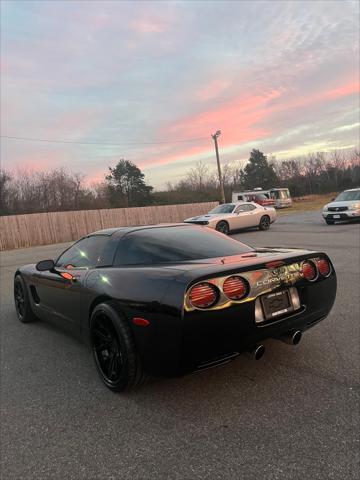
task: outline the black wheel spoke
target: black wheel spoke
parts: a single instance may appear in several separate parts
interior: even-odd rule
[[[118,353],[117,355],[116,353],[115,358],[114,364],[114,368],[117,372],[120,369],[122,365],[121,358]]]
[[[97,328],[93,330],[93,334],[100,339],[101,339],[101,341],[107,344],[111,343],[111,336],[108,334],[106,334],[101,331]]]
[[[110,357],[109,363],[107,371],[107,375],[109,379],[111,379],[113,375],[114,368],[115,362],[115,355],[113,352],[112,355]]]
[[[109,348],[109,347],[111,343],[111,341],[107,342],[105,342],[99,343],[99,344],[95,346],[96,351],[101,352]]]
[[[113,383],[118,381],[122,373],[123,364],[118,335],[112,321],[105,315],[99,315],[94,322],[91,329],[94,355],[99,369],[107,382]]]
[[[25,301],[23,289],[21,285],[22,284],[17,284],[15,288],[15,303],[16,307],[19,317],[23,317],[25,309]]]

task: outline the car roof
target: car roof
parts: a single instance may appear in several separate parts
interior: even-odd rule
[[[344,192],[353,191],[359,191],[360,189],[360,187],[358,187],[356,188],[344,190]]]
[[[169,223],[165,224],[159,224],[147,225],[131,226],[117,227],[105,229],[93,232],[87,235],[88,237],[102,235],[111,236],[115,234],[121,236],[131,232],[136,231],[148,229],[153,229],[169,227],[192,227],[194,226],[189,224],[183,223]]]
[[[218,206],[225,205],[232,205],[236,206],[241,204],[241,205],[245,204],[249,204],[257,206],[259,205],[255,203],[250,201],[243,201],[239,200],[234,202],[230,202],[223,204],[218,205]]]

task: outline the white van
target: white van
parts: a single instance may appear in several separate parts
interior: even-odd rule
[[[262,190],[261,188],[257,188],[253,190],[248,190],[241,192],[232,192],[232,202],[245,201],[254,201],[264,206],[273,206],[276,208],[284,208],[292,206],[292,199],[288,188],[273,188],[266,190]],[[258,201],[254,198],[257,196],[263,198],[263,201]],[[265,198],[272,200],[271,202],[266,203]]]
[[[274,199],[275,201],[275,208],[282,208],[291,207],[292,205],[292,199],[288,188],[273,188],[269,190],[270,197]]]

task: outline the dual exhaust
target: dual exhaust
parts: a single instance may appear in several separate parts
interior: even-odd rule
[[[291,331],[293,332],[289,332],[284,335],[280,336],[278,339],[282,341],[287,344],[293,345],[297,345],[300,343],[302,336],[302,335],[301,331]]]
[[[282,341],[287,344],[294,345],[294,346],[299,344],[301,340],[302,336],[302,335],[301,331],[296,330],[298,331],[292,331],[285,334],[281,336],[276,338],[277,339]],[[258,345],[256,345],[251,349],[247,352],[256,360],[260,360],[263,356],[265,352],[265,346],[262,344]]]

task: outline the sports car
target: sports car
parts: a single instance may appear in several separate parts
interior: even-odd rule
[[[276,219],[276,209],[269,207],[265,207],[253,202],[241,202],[239,203],[230,203],[219,205],[213,209],[207,214],[200,216],[189,218],[183,221],[186,223],[190,223],[207,226],[227,235],[233,230],[252,227],[257,227],[261,230],[268,230],[270,226]]]
[[[325,318],[331,310],[336,294],[336,274],[330,259],[324,252],[284,248],[253,248],[208,228],[187,224],[173,224],[138,227],[113,228],[95,232],[81,239],[68,248],[55,260],[45,260],[17,269],[14,280],[14,298],[18,319],[25,323],[38,319],[48,320],[69,329],[89,343],[100,378],[110,390],[121,391],[139,385],[147,375],[177,376],[226,363],[244,352],[250,352],[257,359],[263,355],[265,348],[262,342],[270,337],[297,345],[303,333]]]

